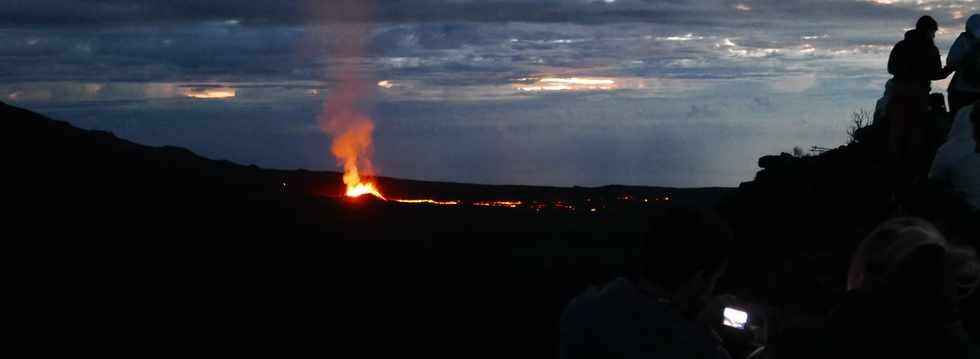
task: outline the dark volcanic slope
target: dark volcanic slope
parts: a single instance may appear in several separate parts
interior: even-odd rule
[[[564,200],[602,208],[597,213],[465,206],[441,207],[367,201],[348,202],[330,196],[340,190],[339,174],[302,171],[275,171],[205,159],[181,148],[144,146],[116,138],[107,132],[82,130],[28,111],[0,104],[3,181],[0,190],[4,206],[4,238],[16,273],[11,293],[18,316],[17,326],[35,353],[60,352],[114,357],[179,356],[242,357],[379,356],[447,354],[497,358],[523,352],[554,356],[557,317],[566,301],[584,286],[623,272],[636,264],[633,249],[647,214],[668,202],[616,201],[616,197],[671,197],[671,202],[714,204],[728,189],[678,190],[646,187],[560,188],[432,183],[381,178],[380,183],[390,197],[419,197],[468,200]]]

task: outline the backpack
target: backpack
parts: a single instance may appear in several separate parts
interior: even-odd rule
[[[980,85],[980,42],[971,36],[970,38],[972,42],[970,46],[970,50],[966,53],[957,71],[962,79],[966,82],[973,85]]]

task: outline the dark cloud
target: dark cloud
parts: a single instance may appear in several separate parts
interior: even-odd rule
[[[860,19],[867,21],[909,16],[918,10],[895,6],[884,6],[864,1],[842,0],[811,1],[807,0],[761,0],[736,2],[727,0],[685,1],[620,0],[610,3],[594,1],[530,0],[380,0],[376,1],[350,0],[290,0],[268,1],[240,0],[157,0],[34,0],[18,1],[0,7],[0,26],[15,27],[58,26],[109,26],[237,20],[244,24],[267,25],[292,25],[357,20],[351,18],[351,8],[367,9],[372,13],[371,20],[381,22],[525,22],[603,24],[631,22],[677,24],[692,26],[724,26],[757,27],[782,21],[820,23]],[[736,11],[735,6],[741,2],[750,6],[752,11]]]
[[[614,2],[547,0],[378,0],[288,0],[282,1],[198,0],[36,0],[0,5],[0,12],[0,82],[27,81],[255,81],[304,80],[329,81],[327,68],[338,59],[329,57],[330,33],[347,20],[351,4],[373,4],[373,20],[379,22],[369,38],[367,59],[360,59],[359,69],[379,78],[410,78],[438,84],[504,83],[545,69],[557,73],[589,70],[591,75],[719,79],[768,76],[790,72],[816,70],[808,63],[832,57],[825,51],[799,57],[787,51],[756,57],[753,52],[798,46],[806,42],[821,49],[866,46],[888,46],[899,38],[901,27],[919,15],[917,10],[907,7],[877,5],[866,1],[749,0],[665,1],[619,0]],[[731,37],[752,61],[742,59],[717,44]],[[652,41],[650,37],[678,36],[696,34],[694,41]],[[752,11],[734,10],[741,2],[750,6]],[[895,28],[895,36],[888,36],[884,28]]]
[[[0,46],[0,82],[23,81],[97,80],[104,81],[161,81],[242,80],[289,76],[294,73],[303,74],[303,70],[312,71],[316,66],[313,58],[303,58],[297,55],[303,32],[286,28],[258,29],[238,28],[231,30],[216,26],[197,25],[177,28],[129,29],[76,32],[56,30],[34,31],[0,31],[0,42],[14,46]]]

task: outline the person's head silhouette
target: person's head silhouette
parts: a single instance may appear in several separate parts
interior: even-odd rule
[[[930,16],[926,15],[919,18],[916,24],[916,30],[920,31],[925,34],[930,36],[928,37],[933,38],[938,30],[938,22]]]
[[[901,279],[896,273],[900,273],[900,268],[907,257],[921,247],[928,245],[935,245],[941,247],[944,252],[948,246],[948,242],[938,229],[931,223],[919,218],[908,217],[892,219],[881,224],[860,243],[851,260],[847,281],[847,289],[852,290],[860,288],[876,288]]]

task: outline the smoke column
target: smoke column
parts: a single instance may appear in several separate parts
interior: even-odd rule
[[[361,104],[369,100],[373,90],[356,65],[365,56],[364,43],[371,28],[369,20],[369,9],[371,1],[345,0],[344,1],[328,1],[324,10],[331,12],[331,18],[343,18],[327,25],[327,37],[330,48],[328,54],[329,77],[333,82],[325,102],[324,109],[318,120],[321,129],[332,138],[331,151],[344,170],[343,181],[347,187],[345,195],[353,197],[369,193],[380,198],[384,198],[372,183],[362,181],[362,177],[372,176],[376,173],[371,160],[374,124],[371,119],[357,107]]]

